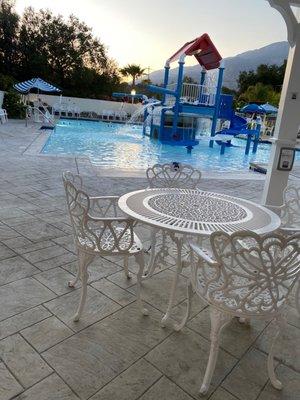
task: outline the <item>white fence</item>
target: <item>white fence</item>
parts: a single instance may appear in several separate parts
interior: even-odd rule
[[[139,104],[124,103],[120,102],[100,100],[83,98],[67,97],[54,96],[50,95],[39,94],[39,98],[53,108],[53,106],[61,105],[63,109],[67,110],[76,109],[80,110],[80,112],[95,113],[101,115],[106,111],[110,111],[113,113],[118,113],[123,111],[131,115],[142,106]],[[30,94],[29,99],[34,102],[38,99],[36,94]]]

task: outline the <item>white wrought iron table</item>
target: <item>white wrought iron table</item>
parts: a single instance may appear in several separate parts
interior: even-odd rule
[[[247,200],[226,195],[193,189],[158,188],[160,189],[145,189],[128,193],[120,197],[118,204],[120,208],[124,213],[138,221],[165,232],[170,236],[176,245],[177,251],[176,273],[173,282],[166,313],[162,320],[162,326],[165,326],[166,322],[170,317],[173,305],[179,274],[182,269],[182,247],[187,236],[207,237],[213,232],[222,230],[230,234],[236,231],[245,230],[250,230],[259,234],[265,234],[278,229],[281,223],[279,216],[264,207]],[[151,245],[151,254],[148,269],[149,277],[155,270],[155,235],[152,235],[153,241]]]

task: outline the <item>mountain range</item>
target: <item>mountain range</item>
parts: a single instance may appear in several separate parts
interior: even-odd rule
[[[281,42],[276,42],[258,49],[247,51],[232,57],[224,58],[225,66],[223,85],[233,89],[237,89],[237,80],[240,72],[254,70],[261,64],[273,65],[272,64],[280,65],[287,59],[289,46],[287,42],[283,41]],[[199,80],[201,69],[198,64],[191,66],[186,66],[184,71],[185,75],[190,77],[194,80],[198,82]],[[163,81],[164,70],[162,69],[150,73],[150,79],[155,84],[161,84]],[[176,82],[178,71],[178,67],[177,67],[170,70],[169,82]]]

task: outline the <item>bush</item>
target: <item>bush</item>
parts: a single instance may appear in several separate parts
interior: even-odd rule
[[[11,76],[0,73],[0,89],[1,91],[5,91],[10,90],[15,82],[14,78]]]
[[[20,95],[13,91],[7,91],[4,96],[3,107],[7,112],[9,118],[25,118],[25,109],[24,105],[21,101],[21,99]]]

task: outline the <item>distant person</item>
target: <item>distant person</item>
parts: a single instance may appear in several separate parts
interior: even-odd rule
[[[251,127],[249,128],[254,129],[256,128],[257,113],[254,113],[251,120]]]
[[[260,115],[258,115],[256,119],[256,125],[262,125],[262,120]]]

